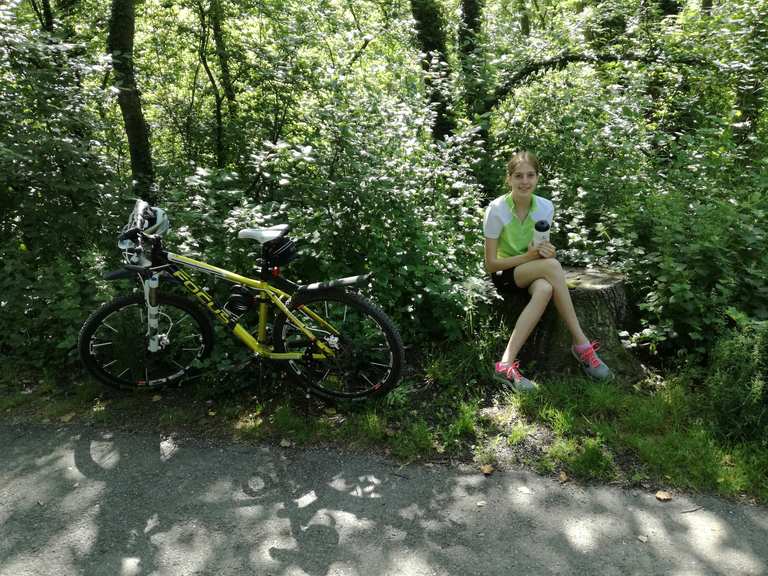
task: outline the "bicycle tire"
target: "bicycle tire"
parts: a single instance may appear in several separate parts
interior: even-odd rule
[[[121,389],[155,388],[184,380],[193,365],[210,354],[213,344],[213,329],[210,322],[193,301],[173,295],[158,294],[158,303],[160,310],[160,333],[164,340],[160,352],[149,352],[148,345],[145,300],[143,294],[134,294],[115,298],[100,307],[86,320],[79,334],[78,349],[82,364],[93,376],[106,385]]]
[[[366,299],[356,294],[340,290],[326,290],[299,294],[289,302],[288,307],[319,339],[336,351],[336,355],[332,358],[321,360],[304,359],[287,361],[291,371],[308,386],[310,392],[322,398],[334,400],[360,400],[386,394],[398,384],[404,362],[404,349],[398,330],[386,314]],[[276,352],[310,352],[315,348],[307,337],[292,324],[284,314],[278,314],[273,325],[273,344]],[[332,333],[307,314],[308,308],[326,319],[338,329],[338,335]]]

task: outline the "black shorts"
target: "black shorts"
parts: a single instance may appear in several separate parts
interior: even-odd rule
[[[517,293],[525,295],[529,295],[528,288],[522,288],[517,285],[514,280],[514,268],[505,269],[501,274],[495,273],[491,274],[491,279],[498,293],[503,296]]]

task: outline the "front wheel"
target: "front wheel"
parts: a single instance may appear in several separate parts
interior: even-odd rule
[[[158,334],[159,350],[153,352],[149,350],[147,311],[144,297],[141,293],[117,298],[105,304],[90,316],[80,331],[78,346],[80,358],[86,369],[99,380],[112,387],[128,389],[155,387],[182,380],[192,366],[210,353],[213,342],[213,331],[209,321],[192,301],[172,295],[158,294],[159,318]]]
[[[379,309],[359,295],[339,290],[300,294],[290,302],[289,308],[314,336],[334,351],[334,356],[321,360],[310,358],[318,350],[306,335],[282,313],[276,317],[273,330],[275,352],[305,352],[305,358],[288,361],[292,372],[307,384],[311,392],[323,398],[357,400],[384,394],[397,385],[404,361],[404,352],[401,337],[391,320]]]

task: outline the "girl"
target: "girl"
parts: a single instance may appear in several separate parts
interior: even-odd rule
[[[612,373],[596,354],[598,343],[589,341],[580,327],[566,283],[564,271],[556,258],[556,248],[546,241],[534,246],[532,239],[535,221],[546,220],[551,225],[554,213],[553,202],[534,194],[539,178],[539,162],[534,154],[526,151],[514,154],[508,163],[506,182],[510,192],[493,201],[487,208],[484,221],[485,251],[485,268],[497,289],[525,290],[532,297],[518,318],[501,360],[495,364],[495,375],[519,391],[533,390],[537,385],[521,375],[517,355],[543,314],[550,299],[554,299],[557,310],[571,333],[573,342],[571,350],[587,375],[600,380],[612,378]]]

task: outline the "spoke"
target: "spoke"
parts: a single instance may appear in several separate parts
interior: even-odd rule
[[[92,342],[91,347],[94,348],[100,348],[100,347],[112,345],[114,343],[111,341],[106,341],[108,342],[104,342],[97,344]]]
[[[181,348],[182,351],[191,351],[198,352],[200,349],[200,347],[196,348]]]
[[[344,312],[341,325],[343,326],[346,320],[347,313],[348,309],[348,307],[346,304],[344,307]]]
[[[103,321],[102,324],[104,326],[108,328],[114,332],[114,333],[118,333],[118,330],[117,330],[106,322],[107,321]]]
[[[102,369],[105,369],[111,366],[116,363],[117,363],[117,360],[114,360],[102,366]]]
[[[360,376],[366,380],[371,386],[372,387],[376,385],[364,374],[365,373],[360,372]]]
[[[375,366],[377,366],[383,367],[391,369],[391,364],[385,364],[371,361],[371,362],[368,363]]]
[[[318,383],[318,386],[321,386],[327,377],[330,372],[330,369],[328,369]]]
[[[129,372],[130,368],[126,368],[125,370],[118,375],[118,378],[121,378],[122,376],[128,372]]]

